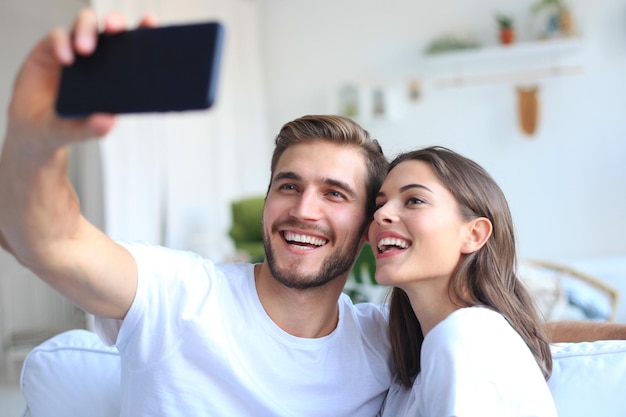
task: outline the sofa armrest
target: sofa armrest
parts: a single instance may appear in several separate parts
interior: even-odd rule
[[[21,390],[27,406],[24,416],[33,417],[81,416],[100,417],[117,417],[120,413],[120,359],[116,348],[104,345],[95,333],[84,330],[71,330],[53,337],[32,350],[24,361],[21,377]]]
[[[606,341],[555,344],[551,347],[553,359],[553,372],[548,382],[560,417],[587,417],[591,416],[614,417],[624,417],[624,401],[623,397],[626,389],[626,340],[610,340]]]

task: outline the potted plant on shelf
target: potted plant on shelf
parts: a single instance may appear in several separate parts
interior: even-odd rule
[[[545,11],[549,14],[548,23],[546,34],[548,36],[560,35],[565,36],[574,36],[574,24],[572,14],[570,10],[562,0],[538,0],[532,7],[531,11],[535,14]]]
[[[513,20],[511,16],[501,13],[497,13],[495,17],[499,27],[499,32],[500,42],[505,45],[513,43],[515,39],[515,33],[514,29]]]

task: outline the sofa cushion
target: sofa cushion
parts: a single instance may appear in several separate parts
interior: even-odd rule
[[[621,417],[625,416],[624,394],[626,390],[626,341],[622,340],[615,341],[604,341],[556,344],[552,346],[553,362],[553,372],[548,382],[560,417],[587,417],[591,416],[614,417]]]
[[[120,412],[120,361],[116,348],[104,346],[94,333],[83,330],[72,330],[56,336],[35,348],[25,359],[21,379],[21,388],[30,412],[29,417],[89,416],[94,417],[117,417]],[[556,344],[552,346],[554,362],[552,375],[549,382],[560,417],[588,417],[592,416],[613,417],[624,416],[623,396],[626,389],[626,341],[599,341],[595,342]]]
[[[21,390],[28,408],[29,415],[33,417],[85,416],[96,417],[105,417],[120,416],[120,359],[116,348],[104,345],[95,333],[84,330],[70,330],[52,338],[33,349],[25,359],[22,369],[21,380]]]

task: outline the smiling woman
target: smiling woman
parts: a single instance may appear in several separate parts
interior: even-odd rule
[[[513,225],[506,198],[491,176],[476,163],[446,148],[431,147],[399,155],[391,164],[388,175],[376,199],[377,210],[368,233],[370,244],[375,247],[377,282],[395,286],[391,295],[389,321],[392,350],[397,374],[386,400],[383,416],[412,415],[435,416],[447,415],[518,416],[532,415],[546,417],[556,417],[556,409],[546,381],[551,371],[552,361],[546,334],[531,297],[516,276],[516,261]]]

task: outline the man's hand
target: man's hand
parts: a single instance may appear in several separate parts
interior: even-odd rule
[[[130,253],[86,221],[80,212],[80,204],[67,175],[67,168],[70,144],[105,135],[114,125],[116,116],[109,114],[95,114],[85,118],[61,118],[56,114],[55,105],[62,69],[73,62],[77,54],[88,55],[94,53],[98,37],[98,25],[95,13],[89,9],[79,13],[70,32],[63,29],[54,29],[31,50],[17,76],[9,109],[9,120],[7,133],[0,158],[0,245],[14,255],[17,260],[86,311],[106,317],[122,318],[131,304],[136,289],[137,277],[136,265]],[[112,14],[104,20],[104,29],[108,34],[126,30],[126,22],[120,14]],[[149,15],[141,21],[141,27],[155,26],[155,19]]]

